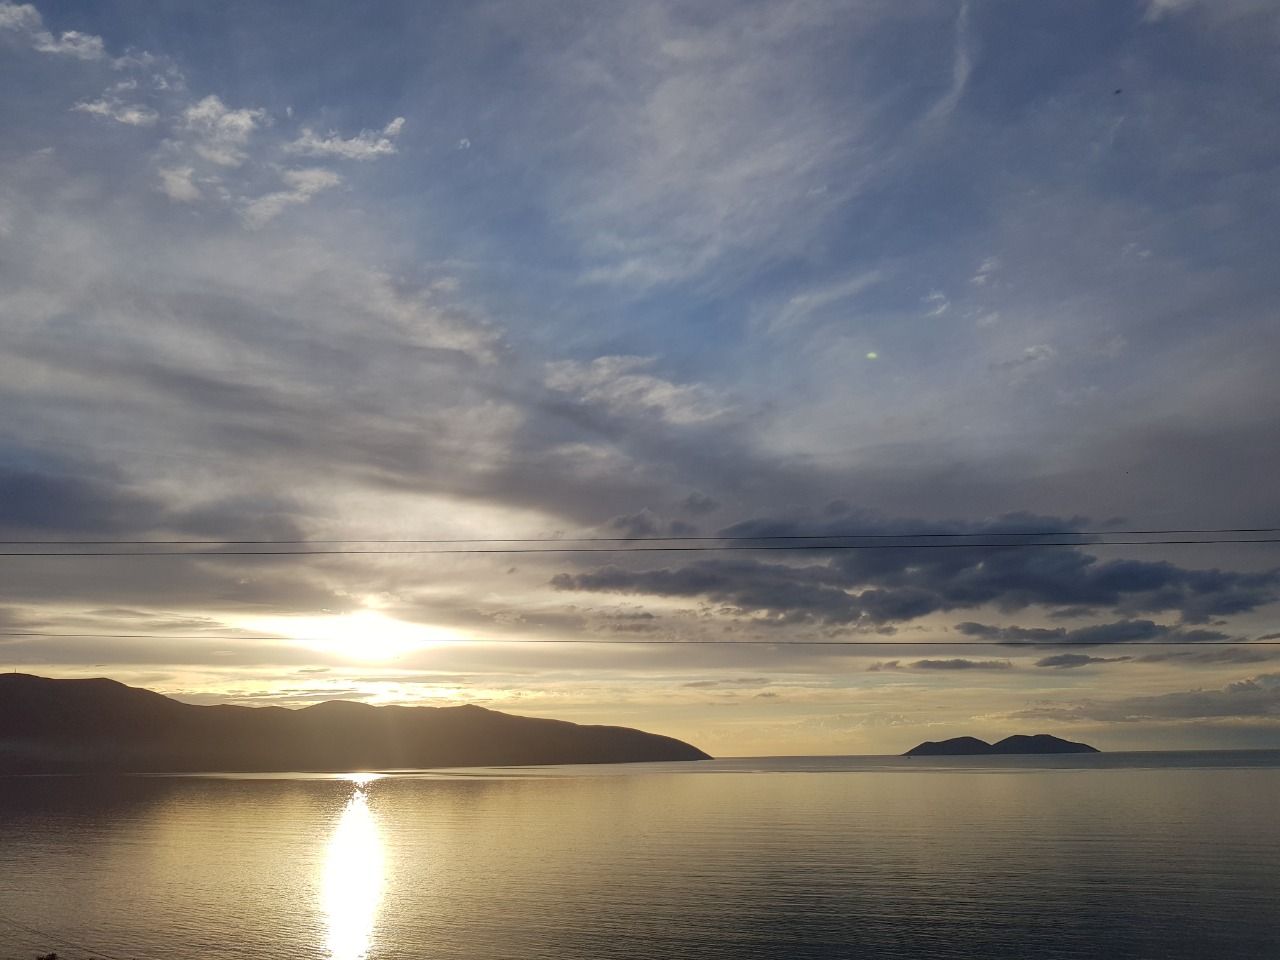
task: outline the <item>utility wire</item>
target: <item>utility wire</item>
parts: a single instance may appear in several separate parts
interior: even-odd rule
[[[1137,646],[1280,646],[1280,640],[1233,640],[1201,641],[1188,639],[1099,641],[990,639],[940,640],[805,640],[699,639],[680,640],[655,638],[646,639],[626,638],[605,639],[582,638],[513,638],[509,639],[443,641],[456,644],[659,645],[697,645],[798,646],[944,646],[1061,647],[1071,646],[1092,647]],[[282,635],[178,635],[135,633],[72,633],[28,631],[0,631],[0,637],[27,638],[100,639],[133,639],[190,641],[209,640],[232,641],[275,641],[308,642],[309,638]]]
[[[804,551],[812,552],[829,551],[958,549],[976,550],[1025,549],[1050,547],[1177,546],[1196,546],[1230,544],[1280,544],[1280,537],[1266,538],[1245,538],[1118,540],[1089,542],[1057,541],[1000,542],[862,543],[810,543],[642,546],[433,548],[427,549],[216,550],[206,551],[180,550],[86,551],[2,551],[0,558],[47,557],[195,557],[199,558],[366,555],[403,556],[485,554],[511,555],[524,554],[657,553]]]
[[[1280,533],[1280,527],[1255,528],[1207,528],[1131,529],[1100,531],[1077,531],[1073,530],[952,532],[782,534],[703,536],[659,536],[500,538],[421,538],[399,539],[392,538],[302,539],[136,539],[66,540],[60,539],[0,540],[0,546],[146,546],[181,546],[286,545],[407,544],[576,543],[632,543],[849,540],[854,539],[908,539],[998,537],[1066,537],[1206,535]]]

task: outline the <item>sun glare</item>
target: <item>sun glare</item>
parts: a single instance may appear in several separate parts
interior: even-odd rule
[[[310,617],[272,617],[243,620],[239,625],[248,630],[282,635],[318,652],[332,654],[358,661],[384,661],[409,653],[463,639],[455,631],[431,625],[413,624],[400,621],[373,610],[363,610],[348,614]]]
[[[369,952],[384,880],[384,858],[383,847],[376,819],[368,804],[367,785],[374,777],[352,777],[353,789],[328,845],[323,877],[323,901],[328,927],[326,944],[331,960],[364,960]]]

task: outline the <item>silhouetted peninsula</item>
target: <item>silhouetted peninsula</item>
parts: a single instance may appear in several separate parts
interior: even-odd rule
[[[191,705],[107,679],[59,680],[15,673],[0,675],[0,773],[71,772],[190,772],[337,771],[469,766],[705,760],[709,755],[680,740],[622,727],[581,725],[562,721],[515,716],[475,706],[439,707],[374,706],[350,701],[332,701],[302,708]]]
[[[903,756],[970,756],[1099,753],[1098,749],[1083,743],[1070,741],[1046,734],[1032,735],[1014,735],[992,744],[977,738],[965,736],[937,742],[927,741],[907,751]]]

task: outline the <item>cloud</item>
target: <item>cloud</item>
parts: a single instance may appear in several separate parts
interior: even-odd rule
[[[160,116],[156,111],[144,106],[133,104],[127,104],[113,98],[103,98],[95,101],[83,101],[76,104],[72,109],[82,112],[117,121],[126,125],[147,127],[155,125]]]
[[[956,629],[963,634],[987,640],[1007,643],[1030,642],[1044,643],[1053,642],[1075,645],[1102,645],[1114,643],[1138,643],[1171,640],[1192,643],[1209,643],[1229,639],[1229,634],[1209,629],[1189,629],[1183,625],[1164,625],[1145,619],[1127,619],[1115,622],[1093,625],[1070,630],[1066,628],[1025,628],[1017,626],[999,627],[971,622],[963,622],[956,625]]]
[[[66,31],[56,36],[44,28],[42,16],[34,6],[29,4],[15,4],[6,2],[0,4],[0,30],[9,30],[23,37],[36,52],[88,61],[101,59],[106,55],[101,37],[76,31]]]
[[[252,134],[259,129],[266,118],[265,110],[254,108],[231,109],[217,96],[211,94],[182,110],[181,123],[192,149],[201,157],[216,165],[224,167],[237,167],[247,159],[246,147]]]
[[[949,309],[951,304],[946,295],[939,291],[932,291],[923,298],[923,302],[926,308],[925,317],[935,318],[944,315]]]
[[[680,426],[693,425],[716,419],[726,413],[726,406],[707,387],[695,384],[676,384],[642,371],[654,364],[656,358],[633,356],[603,356],[586,363],[568,360],[554,362],[547,366],[546,385],[553,391],[574,395],[580,403],[599,407],[615,415],[626,417],[658,416],[668,423]]]
[[[284,147],[286,152],[311,156],[330,157],[363,161],[397,153],[395,141],[405,123],[405,117],[397,117],[380,132],[365,129],[352,138],[344,139],[331,132],[327,137],[318,137],[312,130],[304,128],[300,137]]]
[[[553,207],[591,265],[586,279],[599,285],[643,290],[701,276],[721,266],[742,270],[742,261],[774,262],[802,249],[806,235],[863,186],[879,163],[866,146],[877,111],[871,103],[838,98],[817,64],[839,56],[856,64],[876,54],[868,39],[875,14],[821,3],[722,6],[714,18],[690,17],[676,5],[659,3],[632,6],[622,13],[522,18],[517,28],[536,68],[533,81],[551,97],[551,108],[532,106],[542,131],[565,146],[557,154],[565,169],[554,185]]]
[[[975,286],[986,286],[999,271],[1001,264],[1000,257],[992,255],[983,260],[969,282]]]
[[[160,190],[173,201],[182,202],[193,202],[201,198],[201,191],[193,180],[194,168],[190,166],[177,166],[175,167],[163,167],[157,170],[160,181]]]
[[[689,513],[696,515],[704,515],[715,511],[721,505],[715,499],[695,490],[681,501],[681,507]]]
[[[1200,0],[1148,0],[1145,19],[1150,22],[1156,22],[1181,11],[1187,9],[1196,4]]]
[[[1050,344],[1036,344],[1023,349],[1019,355],[1011,358],[994,362],[990,366],[991,371],[1005,375],[1009,383],[1019,385],[1038,376],[1055,360],[1058,350]]]
[[[962,634],[986,640],[997,640],[1005,642],[1025,641],[1038,642],[1054,641],[1065,638],[1067,633],[1066,628],[1025,628],[1016,626],[1000,627],[968,621],[956,623],[955,629]]]
[[[103,40],[99,36],[85,34],[75,31],[66,31],[56,37],[47,33],[37,33],[33,47],[39,52],[56,55],[67,56],[83,60],[101,60],[105,54]]]
[[[883,271],[878,269],[859,273],[850,277],[793,295],[785,304],[769,324],[770,333],[782,333],[816,315],[821,315],[837,305],[846,305],[883,280]]]
[[[1012,668],[1012,664],[1006,660],[976,660],[961,658],[951,658],[949,659],[924,659],[913,662],[910,666],[914,669],[955,671],[953,670],[1004,670]]]
[[[43,23],[41,15],[32,4],[15,4],[6,2],[0,4],[0,29],[12,30],[31,33],[42,29]]]
[[[1212,616],[1244,612],[1274,601],[1280,593],[1280,571],[1253,573],[1188,569],[1169,563],[1132,560],[1100,561],[1082,548],[1041,548],[1029,546],[1003,549],[891,549],[851,550],[826,558],[785,562],[742,557],[702,560],[680,566],[635,570],[613,565],[591,572],[558,574],[551,582],[557,589],[707,599],[749,616],[780,624],[805,622],[847,626],[880,625],[908,621],[934,613],[992,605],[1009,612],[1033,607],[1100,606],[1127,612],[1177,612],[1185,622],[1202,622]],[[1008,628],[1009,634],[971,622],[959,628],[968,635],[1009,640],[1066,640],[1089,644],[1149,640],[1172,635],[1173,629],[1148,620],[1128,620],[1070,631],[1060,628]],[[847,521],[819,524],[761,520],[736,525],[723,533],[740,536],[797,535],[847,530]],[[935,524],[935,528],[989,535],[1003,531],[1068,529],[1069,519],[1016,517],[984,524]],[[925,528],[921,521],[900,520],[889,523],[863,525],[863,534]],[[1221,638],[1222,633],[1179,629],[1176,635],[1196,642]]]
[[[638,513],[614,517],[608,522],[611,528],[622,531],[628,536],[637,538],[652,537],[660,532],[661,524],[659,519],[646,507]]]
[[[1180,721],[1239,719],[1280,720],[1280,673],[1258,675],[1228,684],[1218,689],[1181,691],[1172,693],[1107,700],[1090,700],[1064,705],[1041,705],[1017,712],[1013,716],[1018,718],[1113,722]]]
[[[250,201],[244,206],[243,215],[246,225],[259,229],[276,217],[287,207],[306,203],[319,193],[334,188],[342,182],[337,173],[321,168],[309,168],[296,170],[285,170],[280,174],[288,189],[266,194]]]
[[[1265,649],[1252,649],[1242,646],[1190,651],[1184,650],[1155,652],[1146,654],[1136,659],[1144,663],[1168,663],[1195,667],[1205,665],[1228,664],[1252,664],[1272,661],[1280,658],[1280,651],[1273,651]]]
[[[965,658],[949,658],[947,659],[922,659],[907,663],[897,659],[874,663],[867,668],[868,672],[877,672],[894,671],[910,669],[930,671],[983,671],[1012,669],[1012,663],[1007,660],[976,660]]]
[[[0,529],[31,534],[45,531],[97,533],[117,533],[148,526],[162,513],[160,503],[122,484],[119,472],[113,469],[93,470],[82,463],[73,473],[68,463],[66,473],[0,466]]]
[[[1090,656],[1083,654],[1058,654],[1046,657],[1036,661],[1035,666],[1040,667],[1067,669],[1072,669],[1098,663],[1125,662],[1132,660],[1131,656],[1106,658]]]
[[[874,663],[867,667],[868,672],[876,672],[893,671],[903,669],[902,660],[891,660]]]
[[[973,64],[974,55],[968,29],[969,19],[969,0],[962,0],[956,18],[951,78],[951,82],[946,92],[934,105],[925,117],[925,123],[936,123],[952,114],[964,93],[967,87]]]

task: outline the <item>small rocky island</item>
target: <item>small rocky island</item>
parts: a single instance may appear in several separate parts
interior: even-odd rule
[[[1083,743],[1070,741],[1046,734],[1032,735],[1013,735],[992,744],[977,738],[965,736],[936,742],[926,741],[907,751],[903,756],[978,756],[1001,755],[1042,755],[1098,753],[1097,748]]]

